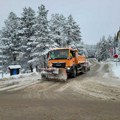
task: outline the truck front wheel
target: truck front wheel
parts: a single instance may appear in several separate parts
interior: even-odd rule
[[[74,66],[72,76],[74,79],[77,75],[77,71],[75,67]]]

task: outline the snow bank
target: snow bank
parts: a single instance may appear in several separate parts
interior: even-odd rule
[[[111,69],[113,73],[116,77],[120,78],[120,62],[110,62],[112,66],[111,65]]]
[[[10,76],[10,73],[6,74],[3,74],[3,78],[2,77],[2,73],[0,73],[0,79],[1,79],[5,80],[4,79],[6,80],[15,79],[26,77],[32,75],[37,75],[39,73],[36,72],[32,72],[34,73],[27,73],[15,75]]]
[[[5,77],[0,80],[0,92],[3,91],[13,91],[22,89],[27,87],[31,85],[39,83],[41,80],[41,75],[39,73],[35,72],[31,73],[25,74],[21,74],[7,77],[5,79]]]
[[[4,72],[3,77],[4,78],[9,78],[10,77],[10,73],[6,74]],[[0,79],[2,79],[2,71],[0,74]]]

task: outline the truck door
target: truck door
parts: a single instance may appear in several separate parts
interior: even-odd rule
[[[75,51],[70,50],[70,56],[71,62],[71,66],[75,65],[75,60],[76,56]]]

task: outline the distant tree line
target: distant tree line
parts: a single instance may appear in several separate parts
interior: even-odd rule
[[[72,16],[73,15],[70,15],[66,18],[64,15],[60,14],[52,14],[50,20],[48,20],[48,9],[47,11],[44,5],[40,5],[38,8],[37,14],[31,7],[25,8],[27,7],[23,8],[23,11],[20,18],[14,12],[10,12],[9,16],[8,17],[5,21],[5,25],[4,26],[0,32],[1,41],[3,54],[4,54],[4,66],[6,67],[11,64],[20,64],[24,70],[25,71],[29,69],[31,70],[32,73],[34,67],[39,67],[37,66],[43,67],[45,66],[46,54],[50,49],[57,47],[74,47],[80,49],[81,43],[81,34],[79,25],[76,23]]]
[[[110,36],[107,38],[106,39],[104,35],[97,44],[96,46],[96,50],[95,54],[97,59],[100,61],[104,61],[108,59],[109,58],[113,58],[113,56],[116,51],[115,52],[116,48],[115,50],[116,46],[116,41],[115,43],[116,39],[116,34],[114,37]]]

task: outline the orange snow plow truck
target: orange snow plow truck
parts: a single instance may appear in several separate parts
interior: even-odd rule
[[[83,55],[78,55],[78,50],[70,48],[55,48],[48,52],[47,57],[48,59],[47,68],[45,68],[42,70],[41,75],[42,79],[51,80],[66,81],[68,77],[76,77],[80,72],[85,73],[87,70],[86,57]]]

